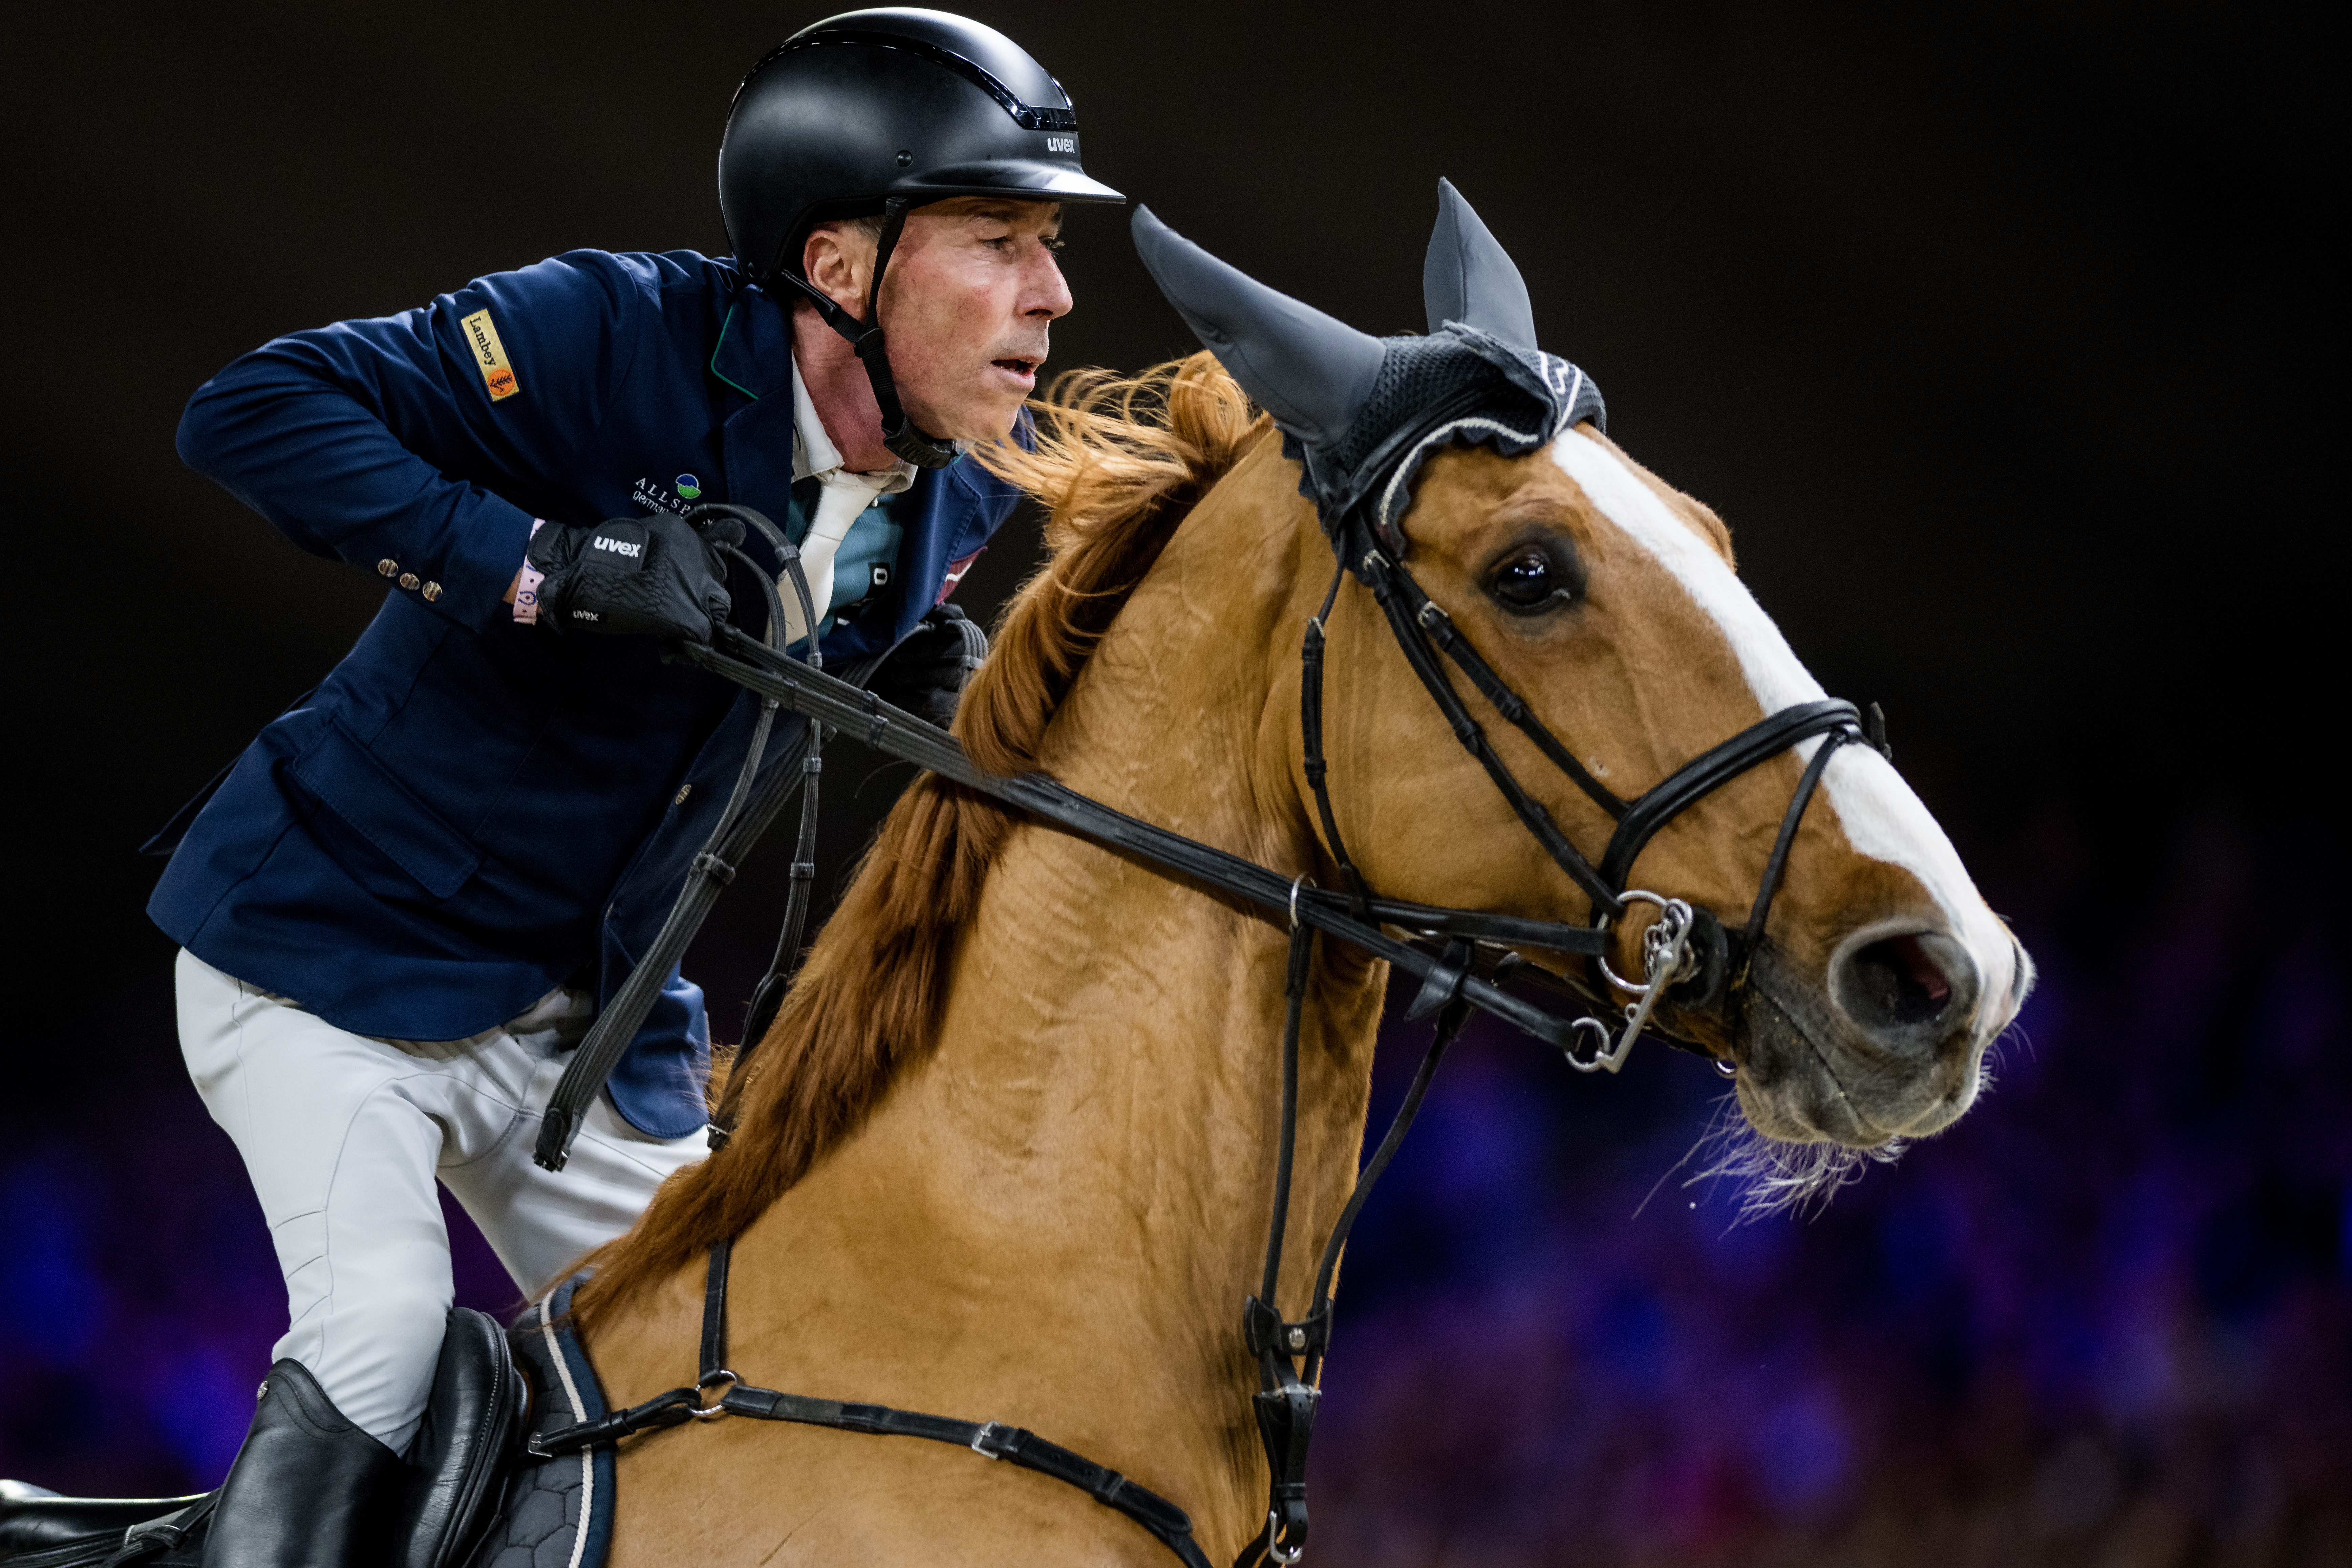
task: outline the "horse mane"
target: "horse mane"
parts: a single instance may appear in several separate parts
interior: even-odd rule
[[[1015,816],[988,797],[926,772],[913,782],[886,818],[837,910],[822,930],[770,1030],[742,1071],[728,1075],[717,1103],[735,1131],[722,1149],[667,1180],[635,1227],[585,1259],[595,1274],[574,1296],[573,1311],[585,1328],[619,1310],[726,1238],[739,1234],[865,1121],[901,1069],[933,1048],[955,942],[1007,837]],[[1034,768],[1046,729],[1094,649],[1181,520],[1268,429],[1268,421],[1205,352],[1127,377],[1102,369],[1068,372],[1033,405],[1034,446],[1001,445],[974,453],[984,466],[1048,506],[1046,562],[1008,605],[988,658],[961,698],[953,731],[980,768],[1004,776]]]

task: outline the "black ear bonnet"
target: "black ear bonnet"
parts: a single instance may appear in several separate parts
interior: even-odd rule
[[[1360,507],[1375,540],[1397,560],[1406,552],[1400,522],[1411,505],[1412,481],[1427,458],[1448,445],[1489,446],[1507,458],[1541,447],[1582,420],[1605,428],[1605,407],[1597,386],[1577,365],[1538,350],[1516,348],[1477,329],[1450,320],[1428,336],[1401,335],[1379,339],[1384,352],[1378,376],[1361,409],[1337,443],[1314,447],[1286,430],[1283,451],[1304,464],[1300,492],[1317,502],[1325,530],[1336,536],[1341,520]]]
[[[1412,480],[1430,455],[1449,445],[1487,446],[1508,457],[1543,446],[1579,422],[1606,425],[1600,391],[1580,368],[1536,347],[1526,287],[1507,257],[1449,183],[1440,182],[1440,216],[1423,272],[1430,334],[1372,338],[1250,279],[1181,238],[1139,206],[1132,227],[1144,263],[1179,313],[1284,432],[1284,451],[1304,467],[1300,491],[1317,503],[1323,527],[1337,543],[1352,518],[1395,560],[1407,552],[1400,523],[1411,504]]]

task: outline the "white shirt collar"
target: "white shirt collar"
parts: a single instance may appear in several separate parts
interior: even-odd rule
[[[835,476],[845,462],[818,416],[794,356],[791,375],[794,414],[794,482],[813,477],[824,479]],[[877,473],[888,476],[887,482],[875,487],[877,494],[895,493],[911,487],[917,471],[912,464],[898,458],[891,467]]]

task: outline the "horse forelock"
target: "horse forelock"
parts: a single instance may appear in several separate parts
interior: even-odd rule
[[[887,816],[748,1068],[726,1079],[722,1107],[736,1129],[727,1146],[666,1182],[636,1227],[587,1259],[596,1275],[574,1295],[573,1314],[591,1328],[746,1226],[864,1122],[901,1070],[934,1046],[957,936],[977,911],[982,889],[1008,837],[1013,816],[992,799],[927,773],[913,783]],[[990,656],[961,699],[954,728],[968,753],[984,769],[1004,775],[1034,767],[1047,730],[1096,647],[1189,510],[1269,431],[1268,423],[1206,353],[1125,377],[1100,371],[1070,372],[1033,408],[1034,447],[1003,446],[978,454],[984,465],[1047,505],[1047,562],[1021,587],[1000,623]]]

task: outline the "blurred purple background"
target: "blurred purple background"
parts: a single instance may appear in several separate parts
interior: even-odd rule
[[[1620,1079],[1580,1079],[1531,1043],[1473,1026],[1360,1229],[1347,1268],[1315,1471],[1316,1562],[1368,1564],[2320,1565],[2352,1558],[2352,1090],[2346,1088],[2336,574],[2315,565],[2345,518],[2326,467],[2342,442],[2317,331],[2341,284],[2322,244],[2333,58],[2287,13],[2085,5],[1907,12],[1843,4],[1375,12],[1361,6],[1058,7],[1012,0],[976,12],[1029,44],[1075,90],[1092,167],[1238,264],[1371,331],[1412,327],[1436,174],[1453,176],[1523,266],[1547,342],[1594,373],[1628,450],[1728,516],[1748,582],[1832,692],[1886,704],[1898,760],[2041,964],[2042,981],[1978,1110],[1810,1215],[1738,1223],[1736,1192],[1686,1180],[1724,1087],[1700,1062],[1645,1045]],[[171,1028],[168,946],[140,915],[154,868],[130,850],[345,647],[375,605],[373,579],[304,557],[172,457],[177,410],[205,375],[278,331],[405,308],[471,276],[573,247],[721,248],[709,180],[722,105],[748,61],[818,12],[722,5],[658,16],[619,4],[282,7],[238,0],[213,8],[92,5],[11,18],[0,107],[22,195],[5,267],[12,374],[0,381],[22,655],[8,695],[21,800],[6,850],[23,943],[0,1079],[0,1473],[90,1493],[209,1487],[235,1450],[284,1296],[236,1155],[185,1085]],[[1114,214],[1072,221],[1075,315],[1055,330],[1055,363],[1136,366],[1192,345],[1136,266]],[[730,1019],[771,940],[783,889],[771,854],[733,889],[689,965]],[[907,775],[846,756],[828,773],[828,884]],[[961,591],[976,612],[998,602],[1035,556],[1034,520],[1020,518]],[[453,1213],[461,1300],[499,1311],[515,1291]],[[1421,1047],[1408,1031],[1384,1049],[1374,1113],[1384,1118]]]
[[[2067,829],[2053,821],[2020,861],[1986,876],[1998,904],[2008,878],[2043,978],[2021,1024],[2000,1049],[1994,1091],[1953,1130],[1869,1173],[1813,1215],[1738,1222],[1735,1190],[1693,1178],[1692,1147],[1722,1108],[1720,1080],[1693,1059],[1645,1043],[1619,1079],[1579,1078],[1532,1042],[1474,1025],[1361,1226],[1347,1264],[1314,1476],[1318,1560],[1354,1563],[2341,1563],[2352,1531],[2352,1101],[2334,925],[2279,931],[2254,844],[2214,824],[2150,850],[2155,872],[2119,920],[2094,864],[2051,874]],[[282,1290],[233,1152],[186,1093],[168,1088],[125,1104],[91,1090],[100,1111],[12,1143],[0,1164],[0,1471],[92,1490],[177,1491],[212,1485],[236,1449],[282,1311]],[[460,1301],[504,1313],[516,1291],[453,1206]],[[1391,1019],[1374,1113],[1384,1120],[1418,1055],[1421,1032]]]

